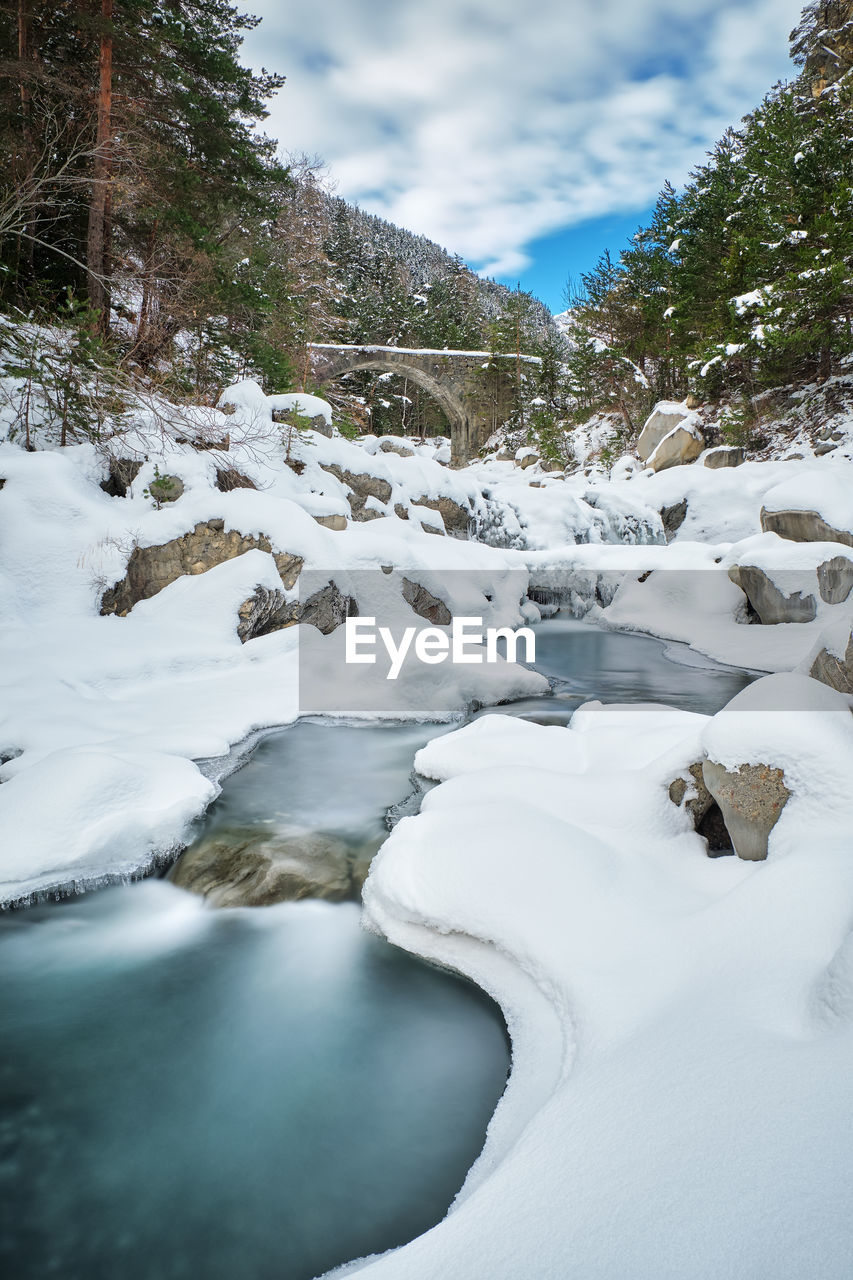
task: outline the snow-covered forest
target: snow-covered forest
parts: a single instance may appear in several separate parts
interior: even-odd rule
[[[482,278],[440,245],[348,204],[321,164],[262,134],[281,75],[246,69],[240,43],[257,21],[221,0],[105,0],[84,4],[4,4],[0,198],[0,1146],[0,1265],[13,1280],[89,1277],[307,1280],[326,1273],[406,1280],[847,1279],[851,1271],[853,933],[853,2],[815,0],[791,34],[791,76],[726,133],[680,189],[663,183],[652,223],[572,285],[557,317],[532,295]]]

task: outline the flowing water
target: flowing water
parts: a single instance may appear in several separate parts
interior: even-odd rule
[[[361,931],[356,904],[301,903],[213,912],[197,897],[159,879],[9,915],[0,922],[0,1270],[12,1280],[307,1280],[333,1265],[406,1242],[442,1218],[483,1144],[486,1126],[505,1084],[510,1057],[500,1010],[476,989]],[[386,834],[385,812],[410,796],[413,753],[446,725],[362,725],[303,722],[269,737],[230,779],[198,830],[200,840],[234,829],[271,833],[311,829],[343,842],[354,862],[366,865]],[[537,667],[553,678],[555,695],[499,710],[561,723],[585,699],[669,702],[702,712],[714,712],[748,681],[747,675],[697,661],[683,648],[556,619],[537,628]]]

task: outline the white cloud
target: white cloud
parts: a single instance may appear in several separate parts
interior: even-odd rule
[[[383,216],[431,237],[491,274],[512,274],[526,266],[525,247],[538,237],[592,217],[636,210],[651,202],[665,179],[680,183],[726,126],[737,121],[778,77],[788,74],[787,34],[799,16],[802,0],[544,0],[522,7],[514,0],[434,0],[430,7],[407,0],[323,0],[323,4],[258,0],[251,6],[265,21],[245,42],[246,59],[287,73],[288,82],[275,102],[267,128],[287,151],[315,152],[325,158],[342,195]]]

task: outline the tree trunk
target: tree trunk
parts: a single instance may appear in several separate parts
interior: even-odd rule
[[[22,126],[22,162],[21,184],[22,188],[31,174],[34,158],[34,143],[32,117],[32,95],[28,77],[28,69],[26,65],[31,60],[29,0],[18,0],[18,53]],[[27,222],[26,230],[28,234],[18,239],[18,270],[28,280],[32,279],[33,268],[35,223],[32,215]]]
[[[101,27],[99,61],[99,80],[96,149],[94,165],[92,196],[89,209],[87,241],[88,292],[91,306],[100,313],[99,325],[105,331],[109,328],[110,310],[109,269],[109,245],[111,237],[111,204],[109,188],[111,161],[112,56],[113,46],[112,26],[113,0],[101,0]]]

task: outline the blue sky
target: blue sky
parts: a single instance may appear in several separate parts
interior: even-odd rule
[[[273,104],[267,127],[286,153],[320,156],[336,192],[387,219],[432,238],[482,272],[513,286],[517,281],[560,311],[566,277],[588,271],[605,247],[616,253],[647,216],[665,179],[679,186],[728,124],[736,123],[776,80],[790,75],[786,37],[800,14],[801,0],[535,0],[524,7],[508,0],[384,0],[258,0],[249,7],[264,19],[243,46],[246,62],[286,73],[287,83]]]

